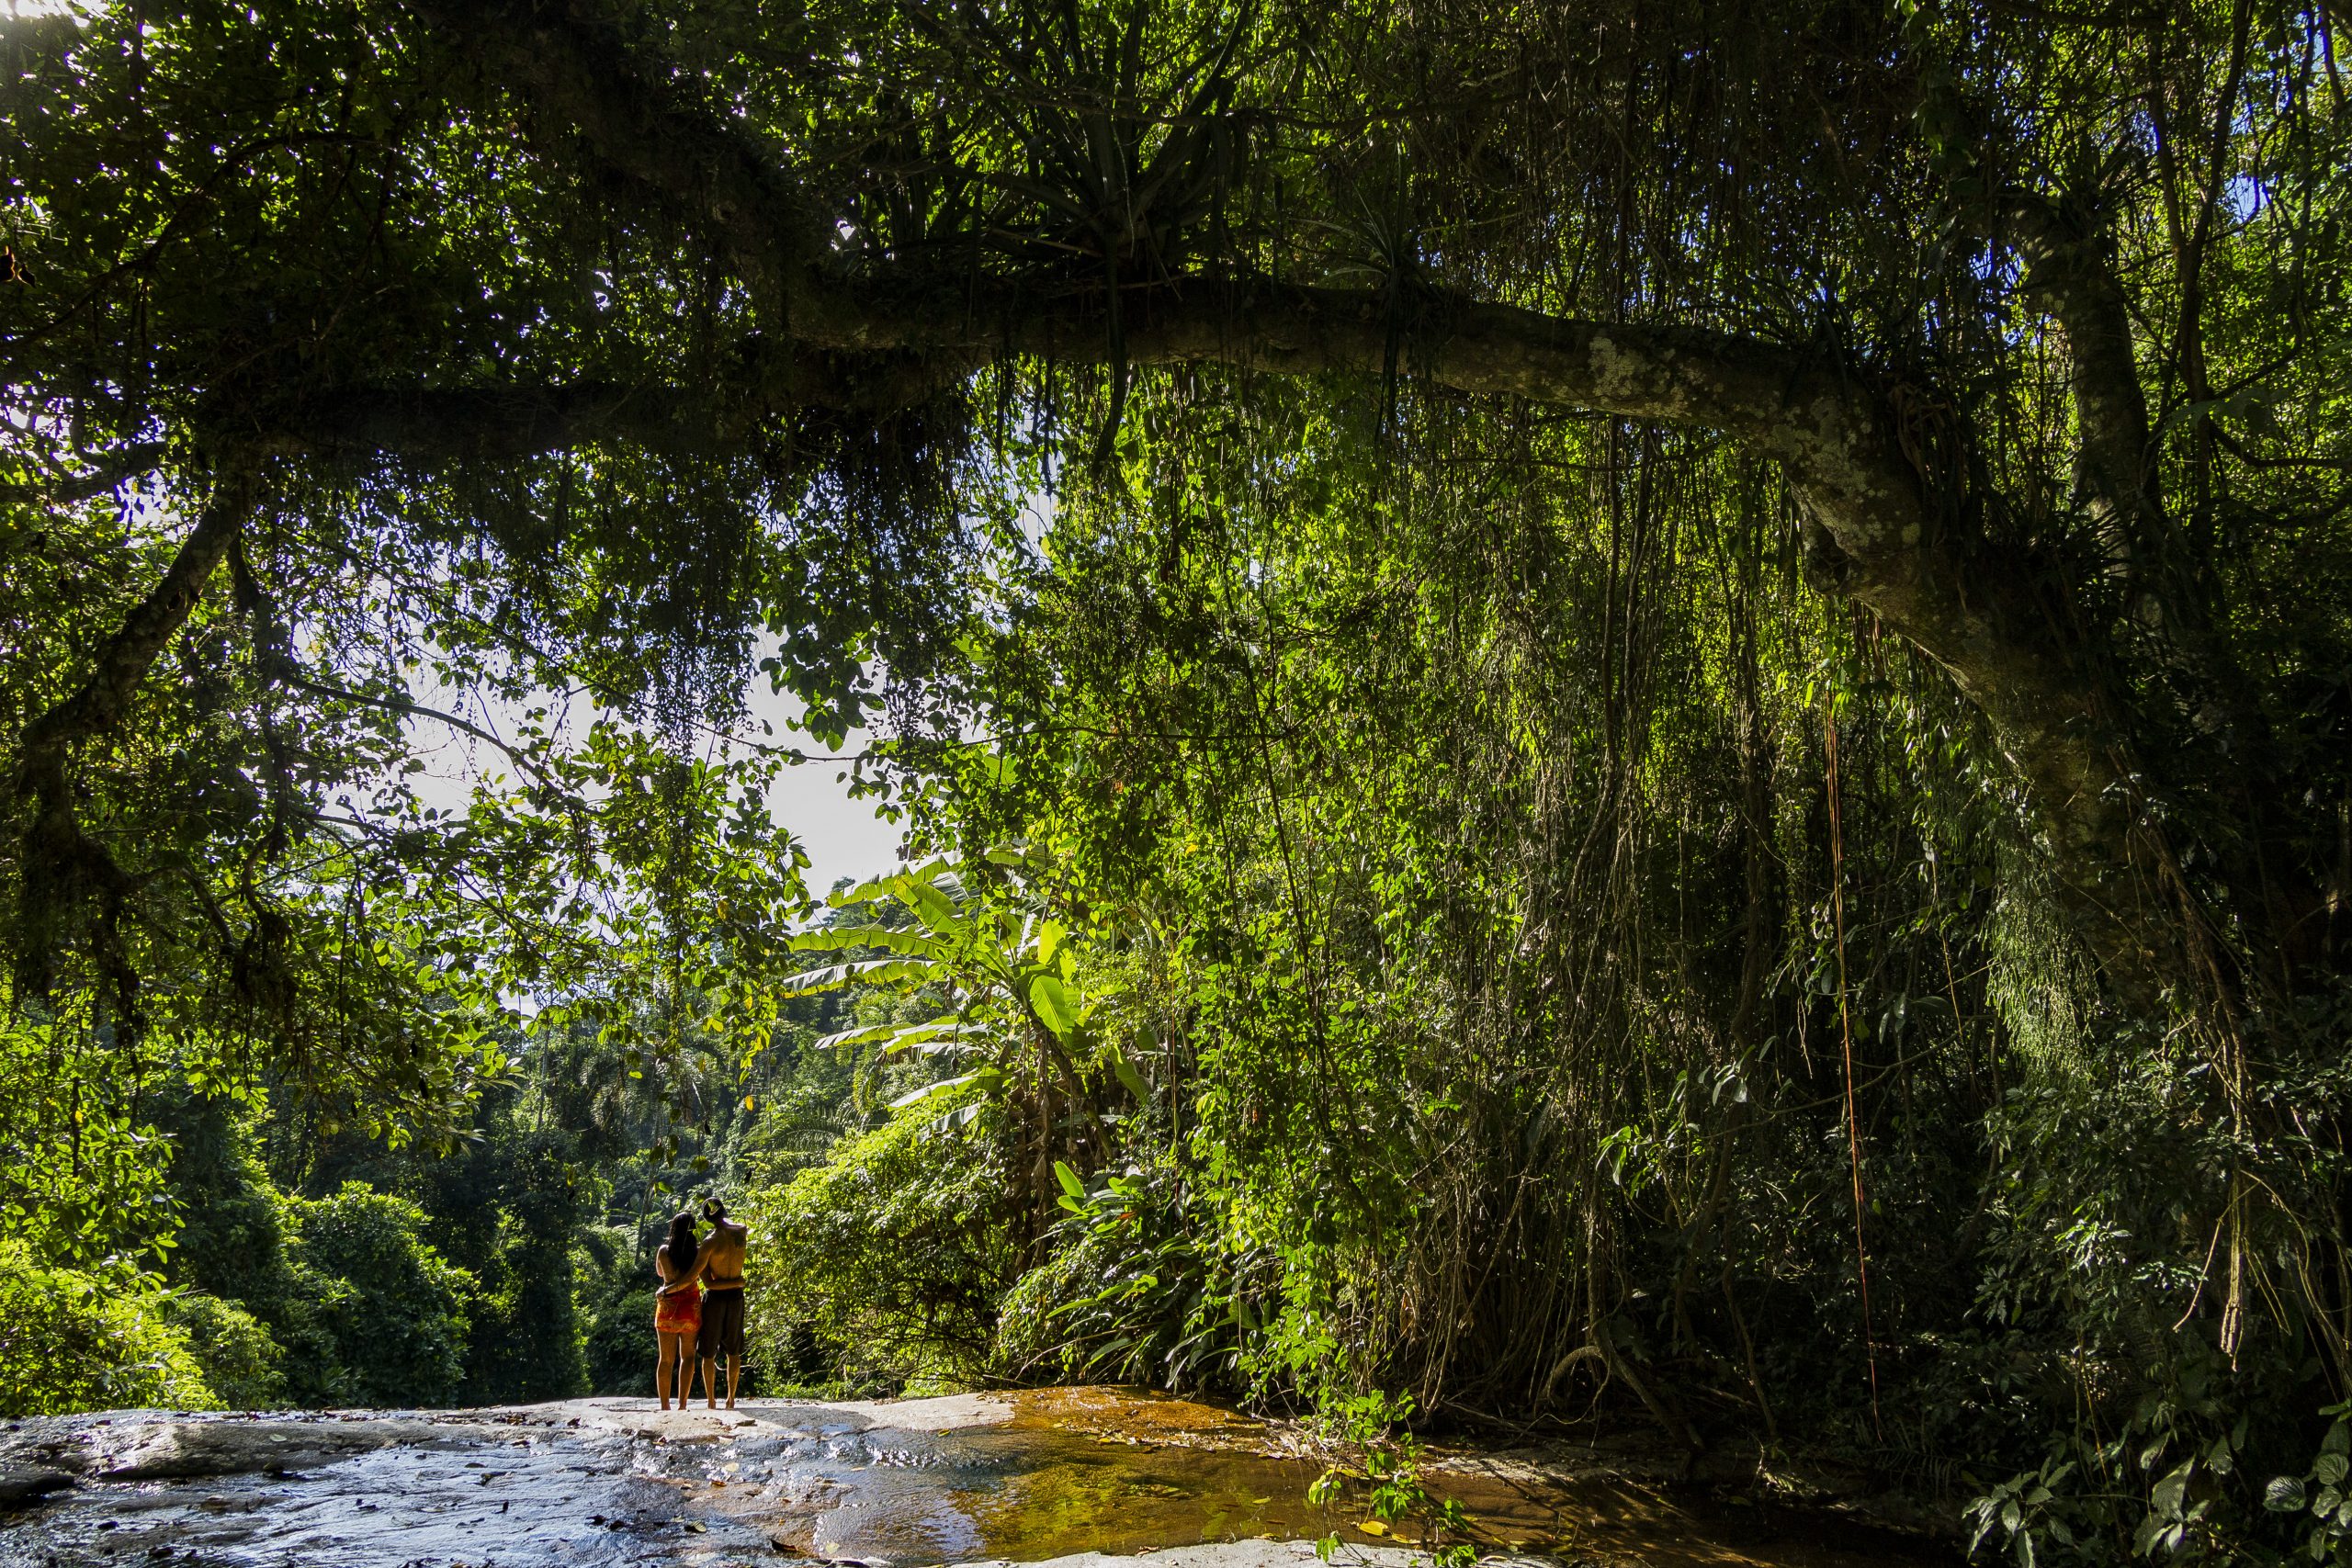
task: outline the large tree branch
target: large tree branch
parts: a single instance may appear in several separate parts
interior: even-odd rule
[[[238,433],[264,451],[288,456],[384,454],[426,463],[508,459],[620,441],[663,452],[709,452],[742,436],[740,409],[721,418],[712,398],[695,389],[668,385],[632,387],[587,381],[548,386],[512,384],[431,389],[355,387],[317,393],[241,420]]]
[[[2061,874],[2092,910],[2085,932],[2120,987],[2148,997],[2158,989],[2147,882],[2133,846],[2142,795],[2127,749],[2102,716],[2092,674],[2061,639],[2021,561],[1993,558],[1985,542],[1953,536],[1902,445],[1889,400],[1813,354],[1699,329],[1579,322],[1507,305],[1454,302],[1407,334],[1406,369],[1445,387],[1724,433],[1780,462],[1819,533],[1817,582],[1868,607],[1942,666],[1990,721],[1998,741],[2030,787]],[[1128,305],[1124,350],[1130,363],[1214,363],[1262,373],[1378,377],[1396,362],[1393,305],[1385,294],[1288,286],[1264,279],[1193,279]],[[970,293],[950,304],[838,303],[823,322],[828,345],[849,351],[927,349],[959,363],[1006,352],[1087,363],[1108,357],[1099,308],[1082,296],[1054,305],[1033,299]]]
[[[35,719],[25,730],[22,742],[25,762],[57,753],[69,744],[111,731],[121,720],[139,684],[170,638],[182,627],[241,529],[251,506],[250,482],[240,473],[221,479],[156,587],[135,607],[100,651],[88,676],[72,694]]]
[[[774,419],[809,409],[882,414],[924,400],[966,376],[977,362],[968,355],[882,353],[842,354],[752,336],[739,343],[725,371],[705,384],[621,383],[594,379],[540,385],[514,383],[443,388],[345,387],[212,418],[210,429],[264,453],[287,456],[389,455],[427,463],[508,459],[616,442],[672,455],[709,455],[739,450]]]
[[[1430,306],[1406,339],[1405,370],[1448,388],[1726,433],[1781,463],[1816,530],[1816,581],[1869,608],[1949,671],[2030,786],[2063,877],[2104,914],[2090,935],[2104,963],[2127,985],[2153,963],[2131,842],[2142,791],[2100,713],[2088,671],[2070,655],[2017,561],[1988,562],[1982,542],[1953,536],[1903,449],[1888,400],[1809,353],[1700,329],[1574,321],[1509,305],[1459,302]],[[943,296],[873,287],[837,290],[781,365],[832,367],[773,387],[778,398],[877,383],[854,367],[885,367],[891,401],[909,401],[955,383],[988,362],[1023,357],[1099,365],[1111,357],[1098,299],[1088,291],[1006,283]],[[255,433],[283,449],[378,450],[425,457],[520,453],[613,438],[712,446],[738,437],[770,407],[725,414],[695,389],[582,388],[343,393],[305,403],[277,431]],[[1392,364],[1396,336],[1388,296],[1232,277],[1181,279],[1128,303],[1124,348],[1129,364],[1216,364],[1253,373],[1379,377]]]
[[[58,932],[70,923],[74,907],[95,898],[102,948],[111,948],[114,917],[132,881],[80,824],[66,759],[73,745],[110,733],[122,723],[141,680],[192,612],[210,578],[232,548],[252,504],[248,479],[241,470],[220,479],[158,585],[133,609],[101,649],[88,675],[71,694],[32,721],[21,736],[13,793],[32,807],[25,830],[19,895],[23,938],[17,983],[32,995],[47,994]],[[118,952],[101,951],[98,964],[115,981],[117,1008],[128,1014],[135,981]]]
[[[2120,981],[2142,990],[2158,961],[2144,940],[2132,843],[2141,793],[2129,755],[2103,725],[2092,679],[2014,560],[1983,572],[1968,541],[1949,536],[1919,470],[1905,458],[1886,400],[1804,354],[1708,331],[1575,322],[1498,303],[1426,309],[1407,333],[1406,368],[1464,393],[1504,394],[1660,423],[1720,429],[1781,463],[1814,522],[1824,583],[1866,605],[1951,671],[2030,785],[2062,875],[2096,909],[2087,932]],[[707,236],[718,258],[753,283],[765,330],[799,350],[912,359],[948,381],[991,359],[1015,355],[1125,364],[1215,363],[1274,374],[1390,375],[1396,367],[1400,323],[1393,293],[1307,288],[1261,278],[1173,279],[1121,299],[1116,353],[1103,292],[972,277],[845,280],[829,265],[831,234],[812,199],[743,125],[691,99],[674,70],[623,46],[607,28],[578,19],[571,0],[417,0],[420,11],[454,43],[493,59],[544,118],[580,133],[561,158],[669,206]],[[2135,434],[2129,405],[2098,407],[2097,480],[2122,502],[2147,491],[2143,404]],[[2129,338],[2105,318],[2083,322],[2084,340],[2129,369]]]

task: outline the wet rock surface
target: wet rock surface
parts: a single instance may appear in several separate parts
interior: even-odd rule
[[[702,1518],[645,1452],[655,1445],[625,1433],[569,1427],[560,1421],[485,1421],[191,1418],[140,1413],[84,1432],[77,1485],[20,1509],[0,1525],[0,1563],[79,1565],[176,1562],[191,1564],[352,1564],[356,1568],[438,1568],[459,1562],[620,1564],[709,1562],[775,1555],[765,1535],[724,1517]]]
[[[1197,1404],[1102,1389],[834,1406],[754,1400],[737,1411],[658,1411],[649,1400],[604,1399],[495,1411],[195,1416],[139,1411],[10,1423],[0,1439],[0,1565],[12,1568],[115,1568],[171,1562],[195,1568],[530,1568],[534,1565],[730,1564],[828,1561],[888,1568],[960,1563],[1158,1568],[1311,1568],[1313,1537],[1336,1532],[1360,1568],[1402,1568],[1429,1557],[1395,1544],[1355,1511],[1310,1509],[1304,1494],[1317,1471],[1287,1428]],[[1749,1512],[1693,1513],[1657,1489],[1625,1482],[1464,1472],[1444,1481],[1480,1521],[1481,1547],[1496,1565],[1537,1553],[1554,1562],[1837,1568],[1937,1560],[1906,1545],[1806,1517],[1792,1523]]]

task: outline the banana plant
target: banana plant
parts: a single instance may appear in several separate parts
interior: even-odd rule
[[[926,1085],[893,1101],[893,1110],[903,1110],[956,1089],[973,1086],[987,1095],[942,1119],[952,1125],[969,1122],[989,1100],[1002,1099],[1025,1051],[1055,1076],[1074,1106],[1091,1104],[1073,1054],[1090,1044],[1089,1024],[1100,1002],[1085,993],[1081,942],[1025,886],[1042,852],[1008,846],[989,851],[986,859],[1012,874],[992,880],[1012,885],[1007,891],[978,892],[980,877],[943,859],[888,874],[831,896],[829,904],[846,910],[894,900],[912,916],[912,925],[886,924],[877,919],[828,926],[792,937],[790,946],[809,953],[876,953],[880,956],[850,957],[787,977],[783,995],[804,996],[856,988],[888,989],[905,994],[937,987],[953,1000],[951,1010],[922,1022],[861,1025],[823,1037],[818,1044],[843,1049],[879,1044],[887,1055],[911,1053],[976,1064],[963,1075]],[[1114,1048],[1112,1071],[1132,1094],[1147,1099],[1147,1088],[1132,1065]]]

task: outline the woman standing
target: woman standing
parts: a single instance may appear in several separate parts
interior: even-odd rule
[[[658,1345],[656,1382],[662,1410],[669,1410],[673,1368],[679,1408],[684,1409],[692,1386],[701,1314],[701,1290],[696,1265],[697,1249],[694,1215],[682,1212],[673,1217],[667,1241],[656,1250],[654,1264],[663,1286],[657,1295],[654,1323]]]

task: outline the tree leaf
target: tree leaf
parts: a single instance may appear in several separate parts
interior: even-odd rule
[[[920,985],[939,977],[938,967],[927,960],[901,957],[849,962],[804,972],[786,977],[778,987],[779,996],[793,997],[819,994],[855,985]]]
[[[1139,1103],[1148,1103],[1150,1097],[1148,1088],[1129,1060],[1123,1054],[1114,1059],[1114,1071],[1118,1080]]]
[[[1004,1075],[1000,1069],[985,1067],[969,1074],[923,1086],[909,1092],[889,1102],[889,1109],[896,1111],[910,1107],[945,1092],[967,1086],[975,1086],[992,1090],[1001,1084]]]
[[[939,957],[953,951],[953,944],[940,938],[911,931],[876,926],[832,927],[797,933],[786,944],[795,951],[839,951],[864,948],[878,948],[899,953],[923,957]]]
[[[1078,1022],[1077,1008],[1067,986],[1058,977],[1049,975],[1035,976],[1029,984],[1028,998],[1031,1006],[1041,1021],[1057,1036],[1066,1038],[1076,1027]]]
[[[2167,1473],[2155,1484],[2151,1496],[2152,1506],[2158,1517],[2168,1521],[2180,1517],[2187,1485],[2196,1464],[2195,1458],[2182,1461]]]

